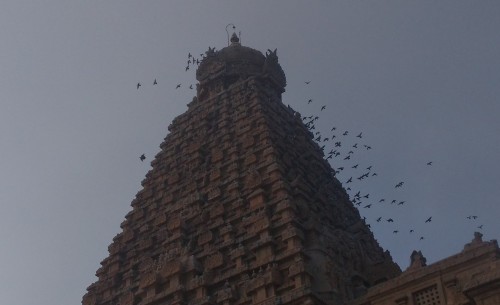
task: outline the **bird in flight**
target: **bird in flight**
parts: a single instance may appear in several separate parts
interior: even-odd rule
[[[193,89],[193,85],[191,84],[189,87],[189,89]]]
[[[312,99],[309,99],[308,102],[309,105],[312,101]]]
[[[347,136],[348,135],[348,131],[345,131],[343,134],[343,136]]]
[[[375,220],[378,222],[380,222],[382,218],[383,217],[379,217]]]
[[[430,161],[426,164],[429,166],[431,166],[433,162],[431,161]]]
[[[432,217],[430,217],[424,222],[426,223],[430,223],[432,221]]]
[[[177,84],[175,89],[177,89],[181,87],[181,84]]]
[[[483,225],[481,225],[476,228],[481,229],[483,228]]]
[[[478,217],[479,216],[472,215],[471,216],[467,216],[467,219],[470,219],[468,220],[473,219],[477,219]]]
[[[402,182],[400,182],[394,186],[396,187],[394,188],[399,188],[403,186],[404,182],[400,181]]]
[[[393,233],[396,234],[400,231],[397,230],[394,230]]]
[[[424,240],[424,237],[422,236],[421,235],[420,240]]]
[[[311,81],[305,81],[305,84],[310,84]]]
[[[145,154],[142,154],[139,158],[141,161],[142,162],[146,159]]]
[[[326,105],[324,105],[322,106],[320,111],[322,111],[322,110],[326,109]]]
[[[409,232],[412,233],[415,231],[412,229],[411,228]]]
[[[157,81],[158,80],[154,79],[153,85],[157,85]]]
[[[371,204],[367,204],[369,205],[364,206],[364,208],[370,208],[371,206]]]
[[[140,82],[138,83],[137,84],[137,88],[138,90],[141,85]]]
[[[387,219],[387,222],[394,222],[392,218],[388,218],[390,219]]]
[[[352,177],[351,177],[347,180],[346,184],[353,182],[352,181]]]
[[[362,132],[360,133],[355,137],[362,138],[362,133]]]

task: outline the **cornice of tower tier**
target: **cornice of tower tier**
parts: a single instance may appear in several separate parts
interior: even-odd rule
[[[231,39],[232,44],[216,52],[214,48],[209,48],[205,57],[200,64],[196,72],[196,78],[200,83],[201,88],[221,80],[234,82],[240,79],[246,79],[249,77],[266,77],[273,81],[278,88],[283,92],[286,85],[286,78],[283,70],[278,62],[277,50],[272,51],[268,50],[264,56],[260,51],[241,45],[237,39]]]

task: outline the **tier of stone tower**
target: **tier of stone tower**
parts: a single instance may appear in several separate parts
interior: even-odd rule
[[[209,48],[197,71],[197,95],[188,105],[188,110],[173,121],[149,172],[143,182],[143,188],[132,202],[132,208],[121,225],[122,230],[109,246],[109,256],[102,261],[96,273],[98,280],[90,286],[83,300],[83,305],[180,305],[329,304],[343,304],[374,284],[392,278],[400,273],[400,269],[379,245],[353,205],[298,113],[283,104],[281,98],[286,82],[275,51],[261,52],[241,45],[234,34],[230,46],[217,51]]]

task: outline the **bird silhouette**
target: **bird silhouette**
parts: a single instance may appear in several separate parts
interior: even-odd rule
[[[370,208],[372,204],[367,204],[369,205],[364,206],[364,208]]]
[[[433,162],[431,161],[426,164],[429,166],[431,166]]]
[[[312,101],[312,99],[309,99],[308,102],[309,105]]]
[[[359,164],[355,164],[357,165],[352,166],[352,168],[356,168],[354,169],[358,168]]]
[[[305,81],[305,84],[310,84],[311,81]]]
[[[422,236],[418,239],[420,240],[424,240],[424,237]]]
[[[375,220],[378,222],[380,222],[382,218],[383,217],[379,217]]]
[[[395,188],[399,188],[403,186],[404,182],[400,181],[402,182],[397,183],[395,186]]]
[[[142,162],[146,159],[145,154],[142,154],[139,158],[141,161]]]
[[[326,110],[326,106],[324,105],[322,106],[320,111],[324,110],[325,108]]]
[[[394,230],[393,233],[396,234],[400,231],[397,230]]]
[[[347,180],[346,184],[353,182],[352,181],[352,177],[351,177]]]
[[[347,136],[348,135],[348,131],[345,131],[343,134],[343,136]]]
[[[181,84],[177,84],[175,89],[177,89],[181,87]]]
[[[158,80],[154,79],[153,85],[157,85],[157,81]]]
[[[426,223],[430,223],[432,221],[432,217],[430,217],[424,222]]]
[[[362,133],[362,132],[360,133],[355,137],[362,138]]]
[[[385,202],[385,199],[381,199],[380,198],[379,203],[384,202]]]
[[[373,166],[368,166],[370,167],[365,168],[370,171],[372,167]]]
[[[395,221],[391,218],[387,219],[387,222],[393,222]]]
[[[138,84],[137,82],[137,88],[138,90],[141,85],[140,81]]]
[[[481,229],[483,228],[483,225],[481,225],[476,228]]]
[[[193,85],[191,84],[189,87],[189,89],[193,89]]]
[[[358,143],[356,143],[351,147],[356,148],[357,148]]]
[[[409,232],[412,233],[415,231],[412,229],[411,228]]]

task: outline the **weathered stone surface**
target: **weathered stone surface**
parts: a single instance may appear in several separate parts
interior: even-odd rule
[[[387,305],[391,304],[406,305],[426,305],[430,304],[443,305],[500,305],[500,250],[496,241],[483,242],[480,233],[476,233],[473,241],[465,245],[464,250],[460,253],[430,265],[425,266],[425,259],[420,251],[414,251],[411,256],[412,263],[407,270],[397,277],[368,289],[365,295],[351,302],[350,305]]]
[[[238,305],[265,304],[342,304],[357,295],[361,288],[398,275],[400,271],[388,254],[381,249],[338,181],[332,174],[332,170],[300,116],[280,101],[286,82],[275,50],[265,54],[242,45],[234,38],[232,45],[219,51],[209,49],[197,72],[198,90],[185,113],[174,119],[148,174],[132,203],[132,209],[121,226],[123,232],[117,235],[109,247],[109,257],[104,260],[98,272],[98,281],[90,286],[83,300],[84,305],[225,304]]]

